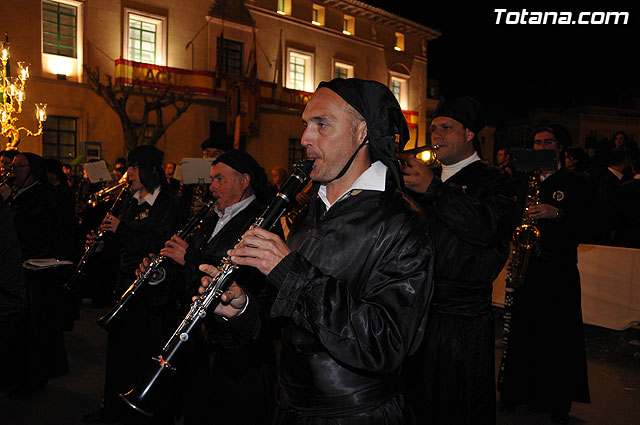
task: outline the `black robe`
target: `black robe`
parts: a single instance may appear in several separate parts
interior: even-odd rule
[[[121,313],[109,328],[104,395],[104,408],[108,415],[129,416],[133,413],[132,409],[126,408],[119,395],[132,389],[146,374],[152,365],[152,357],[158,354],[175,329],[176,318],[175,301],[170,290],[164,285],[145,285],[136,295],[129,304],[126,312]],[[115,234],[120,250],[120,260],[118,278],[115,289],[118,300],[135,279],[135,271],[142,260],[151,253],[158,253],[165,243],[176,231],[180,216],[176,199],[167,190],[161,190],[152,207],[144,201],[141,205],[133,198],[124,206],[119,215],[120,222]],[[165,404],[162,410],[167,416],[170,405]],[[165,400],[160,397],[156,400],[160,403]]]
[[[258,425],[271,423],[275,406],[275,351],[267,315],[273,296],[272,288],[267,284],[265,276],[255,269],[240,267],[233,279],[247,292],[251,304],[257,306],[249,313],[259,315],[264,320],[230,321],[219,320],[211,313],[205,321],[205,334],[194,335],[189,345],[185,346],[178,365],[185,380],[184,390],[181,395],[184,401],[184,425],[229,424]],[[200,264],[218,265],[254,221],[265,209],[262,203],[254,199],[245,209],[240,211],[208,242],[218,220],[215,213],[204,221],[200,229],[189,241],[189,246],[185,255],[185,266],[168,270],[168,276],[177,293],[184,292],[183,299],[186,307],[197,291],[203,273],[198,270]],[[235,328],[249,322],[250,328]]]
[[[279,375],[280,391],[278,424],[403,424],[403,396],[401,370],[404,358],[416,349],[422,338],[432,287],[433,250],[422,211],[387,179],[386,191],[354,190],[324,213],[324,205],[314,191],[309,209],[296,220],[287,242],[293,251],[272,270],[268,278],[279,290],[270,315],[283,321],[282,349]]]
[[[509,354],[505,362],[500,391],[501,402],[512,405],[526,403],[530,408],[560,415],[568,413],[572,401],[590,402],[581,307],[580,279],[577,264],[577,246],[581,239],[589,236],[589,229],[594,227],[590,213],[593,209],[593,190],[583,175],[561,168],[540,183],[540,202],[560,208],[560,217],[555,219],[539,219],[536,225],[541,233],[541,239],[532,251],[525,281],[515,294],[508,346]],[[528,176],[524,175],[518,182],[520,203],[524,205]]]
[[[504,171],[477,160],[466,166],[443,183],[436,175],[425,194],[412,194],[425,211],[436,247],[435,288],[425,338],[419,351],[409,359],[405,370],[408,398],[418,424],[495,424],[494,323],[491,310],[492,284],[508,258],[510,238],[515,218],[515,186],[510,176]]]

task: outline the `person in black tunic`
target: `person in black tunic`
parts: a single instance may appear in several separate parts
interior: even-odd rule
[[[539,204],[529,207],[529,215],[537,221],[536,226],[540,232],[540,240],[532,251],[525,280],[515,295],[509,339],[509,355],[505,362],[500,390],[500,400],[508,410],[519,404],[527,404],[531,410],[548,412],[556,422],[567,424],[572,401],[590,402],[581,307],[580,278],[577,263],[577,245],[582,238],[588,238],[594,222],[590,216],[594,197],[593,189],[585,176],[562,167],[559,162],[557,171],[541,173]],[[552,149],[558,151],[558,158],[563,158],[562,150],[570,145],[570,135],[562,125],[550,124],[534,130],[534,149]],[[524,211],[528,175],[524,175],[518,180],[520,211]]]
[[[151,253],[159,251],[165,242],[178,227],[179,214],[177,201],[166,188],[166,180],[161,166],[163,153],[153,146],[138,146],[127,155],[127,175],[133,194],[118,215],[107,214],[101,226],[104,231],[113,233],[115,237],[112,242],[120,244],[120,260],[115,293],[118,299],[135,279],[140,261]],[[119,394],[129,391],[143,377],[150,366],[152,356],[156,354],[174,330],[176,317],[175,303],[166,287],[149,285],[137,294],[136,298],[128,307],[128,311],[120,316],[110,327],[108,336],[103,409],[84,417],[85,421],[92,422],[120,420],[141,423],[141,418],[136,418],[120,399]],[[162,411],[158,423],[169,423],[173,420],[172,412]],[[165,403],[163,407],[169,410],[171,403]]]
[[[509,252],[509,241],[515,216],[515,185],[508,173],[481,161],[476,135],[484,126],[486,110],[472,98],[464,97],[449,100],[440,104],[431,123],[431,143],[438,146],[437,155],[442,167],[434,170],[416,158],[403,154],[398,155],[404,162],[403,172],[406,185],[413,197],[425,210],[436,249],[435,288],[425,338],[419,351],[409,359],[406,369],[407,394],[417,423],[438,425],[495,424],[494,321],[491,310],[492,284],[506,262]]]
[[[239,423],[246,425],[270,424],[275,406],[275,355],[271,329],[265,325],[245,339],[237,339],[236,321],[208,320],[204,335],[194,335],[177,368],[185,378],[180,397],[184,400],[184,425],[229,424]],[[196,295],[203,273],[197,269],[201,263],[218,264],[226,256],[226,252],[235,245],[242,234],[264,210],[269,193],[264,169],[248,154],[231,148],[212,162],[210,191],[216,199],[213,213],[208,215],[192,237],[183,239],[175,235],[166,243],[160,254],[173,259],[175,264],[160,269],[155,284],[173,284],[175,293],[184,293],[183,303],[187,309],[191,296]],[[253,268],[240,268],[236,281],[250,294],[252,302],[263,307],[256,312],[265,318],[273,296],[264,276]],[[139,270],[145,270],[152,259],[145,259]],[[211,411],[219,412],[212,416]]]
[[[420,344],[432,289],[433,250],[422,211],[403,193],[402,179],[395,155],[396,138],[402,147],[408,138],[408,129],[399,105],[388,87],[373,81],[340,78],[321,83],[303,111],[304,131],[301,143],[314,163],[311,177],[314,182],[309,208],[298,216],[285,244],[277,235],[260,228],[250,230],[230,253],[232,262],[258,268],[278,291],[270,316],[281,319],[283,328],[276,424],[401,424],[404,420],[404,400],[401,378],[402,361]],[[234,321],[256,321],[250,317],[252,306],[240,287],[232,285],[216,311]],[[202,264],[201,268],[214,275],[216,268]]]

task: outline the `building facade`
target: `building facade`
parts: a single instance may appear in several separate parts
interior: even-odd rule
[[[0,3],[0,31],[7,33],[11,47],[10,66],[19,60],[31,63],[21,126],[36,127],[33,102],[46,103],[48,116],[43,137],[22,137],[19,149],[59,158],[65,163],[83,157],[99,156],[110,164],[126,154],[120,118],[89,86],[86,68],[100,70],[102,81],[106,84],[108,74],[113,84],[141,85],[158,91],[170,87],[193,93],[193,104],[158,140],[156,146],[165,152],[165,161],[179,162],[184,157],[200,157],[200,143],[210,136],[225,131],[234,138],[238,146],[255,156],[267,170],[274,166],[286,166],[303,154],[299,142],[303,130],[300,117],[307,100],[319,82],[338,76],[377,80],[387,85],[397,95],[411,129],[410,147],[427,143],[427,44],[440,35],[437,31],[355,0],[191,0],[180,2],[165,0],[19,0]],[[142,103],[133,101],[126,113],[132,121],[142,120]],[[171,116],[171,106],[163,114]]]

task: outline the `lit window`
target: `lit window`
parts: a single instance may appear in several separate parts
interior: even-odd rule
[[[346,35],[353,35],[355,32],[355,18],[351,16],[345,15],[344,14],[343,21],[343,33]]]
[[[407,97],[408,93],[407,84],[407,79],[395,76],[391,76],[390,83],[390,88],[392,92],[396,98],[402,109],[407,109],[408,101]]]
[[[395,32],[395,44],[394,49],[398,51],[404,51],[405,47],[405,41],[404,34]]]
[[[278,0],[277,5],[277,13],[279,14],[286,15],[290,15],[291,13],[291,0]]]
[[[312,24],[320,26],[323,26],[325,23],[325,8],[319,5],[315,4],[314,3],[312,10]]]
[[[337,78],[353,78],[354,74],[354,69],[353,65],[346,64],[338,62],[335,62],[334,69],[334,77]]]
[[[165,51],[166,23],[166,17],[154,15],[146,14],[142,12],[125,9],[126,19],[127,25],[125,37],[125,46],[124,51],[126,59],[138,62],[161,65],[166,65]]]
[[[77,7],[69,4],[51,1],[43,1],[42,6],[42,20],[43,52],[55,55],[65,56],[77,58],[77,41],[78,11]]]
[[[313,82],[313,56],[309,54],[297,51],[289,51],[288,60],[287,87],[292,89],[312,92],[314,87]]]

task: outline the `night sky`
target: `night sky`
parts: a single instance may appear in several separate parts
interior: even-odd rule
[[[629,99],[640,98],[640,70],[638,65],[640,34],[640,7],[632,8],[607,2],[598,7],[584,5],[580,7],[545,7],[533,1],[529,6],[480,5],[462,6],[459,2],[448,0],[445,5],[429,1],[424,3],[425,13],[416,14],[416,2],[364,0],[367,3],[441,31],[443,35],[429,46],[428,57],[429,78],[439,78],[441,86],[441,95],[450,96],[465,94],[475,97],[493,112],[495,125],[503,120],[526,113],[527,109],[558,107],[586,104],[615,105],[629,105]],[[628,25],[518,25],[496,24],[496,8],[505,8],[508,12],[535,11],[570,11],[574,13],[605,11],[629,12]]]

